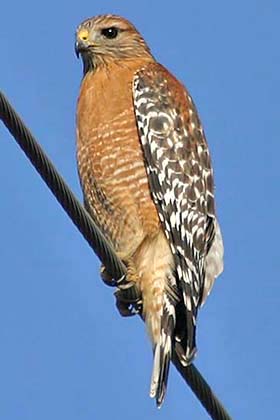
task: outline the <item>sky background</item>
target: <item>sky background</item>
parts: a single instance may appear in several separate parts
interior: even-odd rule
[[[75,159],[75,108],[82,72],[81,64],[74,55],[74,30],[83,19],[101,13],[118,13],[130,19],[144,36],[156,57],[188,86],[199,110],[211,150],[215,171],[217,206],[225,244],[225,269],[199,316],[197,365],[233,417],[240,420],[274,418],[279,411],[279,318],[280,296],[279,216],[280,208],[279,189],[280,117],[279,98],[280,58],[279,37],[280,1],[238,0],[234,1],[142,1],[62,2],[51,0],[44,2],[26,0],[2,4],[0,17],[1,87],[76,194],[81,198]],[[151,346],[139,318],[122,319],[116,310],[111,289],[104,286],[98,275],[100,263],[8,133],[1,124],[0,129],[0,180],[1,184],[0,233],[0,420],[103,420],[182,419],[203,420],[208,415],[174,369],[171,370],[168,393],[164,406],[158,411],[148,394],[152,362]]]

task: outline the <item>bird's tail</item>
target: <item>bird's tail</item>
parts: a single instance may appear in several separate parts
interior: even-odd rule
[[[199,302],[199,297],[195,295],[190,285],[195,283],[197,279],[193,273],[189,273],[186,269],[183,274],[184,276],[181,282],[182,286],[182,299],[176,307],[176,317],[175,346],[175,350],[182,365],[186,366],[192,363],[197,351],[196,346],[196,319]],[[190,281],[187,275],[193,276]]]
[[[156,403],[159,409],[160,408],[164,400],[167,385],[170,362],[172,354],[173,339],[175,324],[175,307],[169,296],[165,292],[164,297],[163,311],[161,319],[161,327],[159,340],[154,347],[154,362],[152,376],[151,380],[150,395],[152,398],[156,398]]]

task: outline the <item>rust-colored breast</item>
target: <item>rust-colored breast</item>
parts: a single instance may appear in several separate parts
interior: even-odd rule
[[[112,241],[117,251],[124,257],[131,255],[146,236],[153,233],[159,229],[159,221],[157,212],[151,196],[134,114],[132,91],[133,76],[136,70],[143,66],[143,62],[134,62],[123,66],[114,64],[86,75],[82,83],[78,104],[77,117],[77,153],[79,172],[86,204],[92,215],[108,238]]]

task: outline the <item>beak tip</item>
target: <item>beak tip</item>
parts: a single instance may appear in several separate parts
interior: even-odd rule
[[[79,44],[76,40],[75,47],[75,53],[77,58],[79,59],[80,55],[80,51]]]

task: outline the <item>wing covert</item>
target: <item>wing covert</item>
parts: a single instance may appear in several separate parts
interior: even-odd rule
[[[195,321],[198,307],[202,299],[205,273],[204,261],[213,241],[215,234],[215,216],[213,188],[213,175],[209,153],[203,130],[195,107],[191,98],[185,89],[165,68],[158,64],[152,64],[144,68],[136,74],[134,81],[134,106],[139,135],[141,140],[152,197],[156,205],[160,219],[174,257],[178,281],[178,287],[182,294],[184,305],[187,310],[187,327],[189,339],[186,345],[187,351],[192,358],[192,353],[195,348]]]

